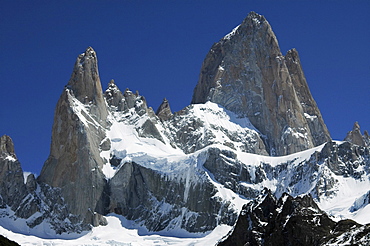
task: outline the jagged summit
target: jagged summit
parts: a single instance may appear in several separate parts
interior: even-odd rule
[[[240,25],[239,25],[235,28],[229,33],[220,40],[221,42],[224,41],[228,40],[234,35],[237,33],[244,32],[246,28],[247,29],[252,30],[251,27],[256,28],[254,29],[259,29],[264,27],[272,29],[271,28],[269,23],[263,15],[259,15],[259,14],[253,11],[247,15],[247,16]]]
[[[14,145],[12,140],[9,136],[5,135],[4,135],[0,137],[0,155],[4,155],[11,156],[14,158],[16,158],[15,152],[14,149]]]
[[[158,109],[157,108],[156,114],[160,119],[165,121],[169,119],[172,115],[172,113],[168,100],[165,98],[164,98],[161,104]]]
[[[216,103],[235,113],[241,117],[248,117],[253,125],[266,137],[266,144],[270,155],[285,155],[307,149],[321,144],[330,139],[330,135],[315,102],[310,93],[299,61],[298,52],[294,49],[288,52],[286,56],[282,55],[275,35],[272,30],[270,25],[263,16],[251,12],[241,24],[217,43],[212,46],[203,63],[198,82],[193,92],[192,103],[202,103],[209,101]]]
[[[90,47],[88,47],[85,52],[79,55],[76,60],[72,74],[67,86],[73,90],[74,96],[84,103],[87,103],[94,100],[96,96],[100,94],[101,89],[97,63],[97,57],[95,51]]]
[[[360,126],[358,122],[355,122],[352,130],[347,133],[347,135],[344,140],[363,147],[370,146],[370,138],[368,133],[365,129],[364,134],[363,136],[361,133]]]
[[[104,118],[108,115],[105,105],[98,69],[98,62],[96,54],[92,47],[88,47],[85,52],[79,55],[76,60],[71,77],[66,87],[71,90],[73,94],[79,101],[83,103],[92,105],[93,114],[98,116],[98,118]]]

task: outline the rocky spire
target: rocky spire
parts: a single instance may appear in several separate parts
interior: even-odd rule
[[[344,141],[347,141],[357,145],[367,147],[365,146],[370,146],[369,144],[370,140],[369,135],[367,131],[364,132],[364,135],[361,134],[360,126],[358,122],[355,122],[352,131],[351,131],[348,132],[346,137],[345,137]]]
[[[88,47],[85,52],[81,54],[77,57],[71,77],[68,83],[67,87],[73,91],[74,97],[84,104],[91,105],[91,111],[92,115],[95,115],[97,119],[103,119],[105,120],[108,114],[104,101],[100,79],[98,69],[98,63],[96,54],[92,47]]]
[[[244,21],[229,34],[212,46],[203,63],[198,83],[194,90],[192,103],[203,103],[207,101],[211,101],[219,104],[242,117],[247,116],[251,122],[267,138],[266,144],[271,155],[283,155],[296,152],[316,146],[331,139],[314,100],[309,92],[300,64],[298,54],[295,50],[291,50],[286,57],[282,55],[275,35],[272,30],[270,25],[264,17],[252,11]]]
[[[157,108],[156,114],[161,120],[165,121],[169,119],[172,115],[172,111],[171,111],[169,103],[167,99],[165,98],[164,98],[161,104],[158,109]]]
[[[299,101],[302,107],[304,115],[307,121],[312,137],[313,144],[316,146],[320,144],[330,140],[330,134],[315,101],[312,96],[304,75],[299,56],[297,49],[290,49],[285,56],[286,64],[289,71],[290,77]]]
[[[0,207],[4,208],[8,205],[18,215],[22,212],[17,211],[23,200],[27,195],[27,191],[26,187],[24,183],[23,171],[14,151],[14,145],[12,140],[8,135],[4,135],[0,137]]]
[[[104,165],[104,161],[101,157],[99,151],[104,148],[108,148],[110,146],[102,145],[106,137],[105,132],[108,112],[102,92],[98,73],[96,53],[90,46],[86,52],[78,56],[71,78],[59,99],[55,110],[50,154],[42,169],[38,180],[51,186],[60,188],[63,196],[72,214],[80,216],[80,220],[89,224],[93,224],[98,221],[102,212],[100,208],[100,202],[103,198],[103,193],[106,182],[105,177],[101,169]]]

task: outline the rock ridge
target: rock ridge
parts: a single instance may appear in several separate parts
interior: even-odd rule
[[[249,245],[253,246],[282,245],[341,245],[344,243],[356,244],[360,242],[366,244],[369,242],[368,233],[370,233],[370,225],[361,225],[351,220],[342,220],[338,222],[333,221],[325,212],[321,210],[310,195],[305,195],[293,197],[285,192],[278,201],[272,194],[270,190],[265,191],[256,200],[244,205],[239,217],[233,229],[224,240],[216,245],[223,246],[231,245],[236,246]]]

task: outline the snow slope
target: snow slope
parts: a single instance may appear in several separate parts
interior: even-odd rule
[[[106,216],[108,222],[108,226],[101,226],[93,228],[92,231],[79,236],[73,235],[69,236],[65,234],[65,238],[53,239],[45,239],[38,237],[16,233],[10,231],[0,227],[0,234],[22,245],[48,245],[53,246],[76,245],[93,246],[97,245],[102,246],[108,245],[127,246],[166,245],[173,245],[184,246],[197,245],[201,246],[206,245],[215,245],[216,242],[232,228],[223,224],[210,233],[204,234],[193,234],[185,233],[187,236],[179,237],[174,237],[145,232],[145,228],[135,228],[132,221],[128,221],[121,216],[113,215]],[[185,232],[179,231],[180,234]]]

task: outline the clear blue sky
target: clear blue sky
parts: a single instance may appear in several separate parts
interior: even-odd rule
[[[64,86],[69,80],[76,57],[91,45],[98,55],[101,80],[104,89],[112,78],[121,89],[129,88],[145,96],[149,105],[156,109],[164,97],[168,99],[173,111],[178,111],[189,104],[197,81],[202,62],[211,46],[234,28],[252,11],[264,15],[270,23],[277,37],[283,54],[292,47],[298,50],[310,89],[322,113],[333,139],[342,140],[355,121],[359,122],[362,130],[370,129],[370,61],[370,1],[235,1],[188,1],[24,1],[14,1],[2,0],[0,12],[0,135],[6,134],[11,136],[15,144],[15,150],[24,170],[39,173],[44,162],[48,157],[51,138],[51,131],[55,106]]]

